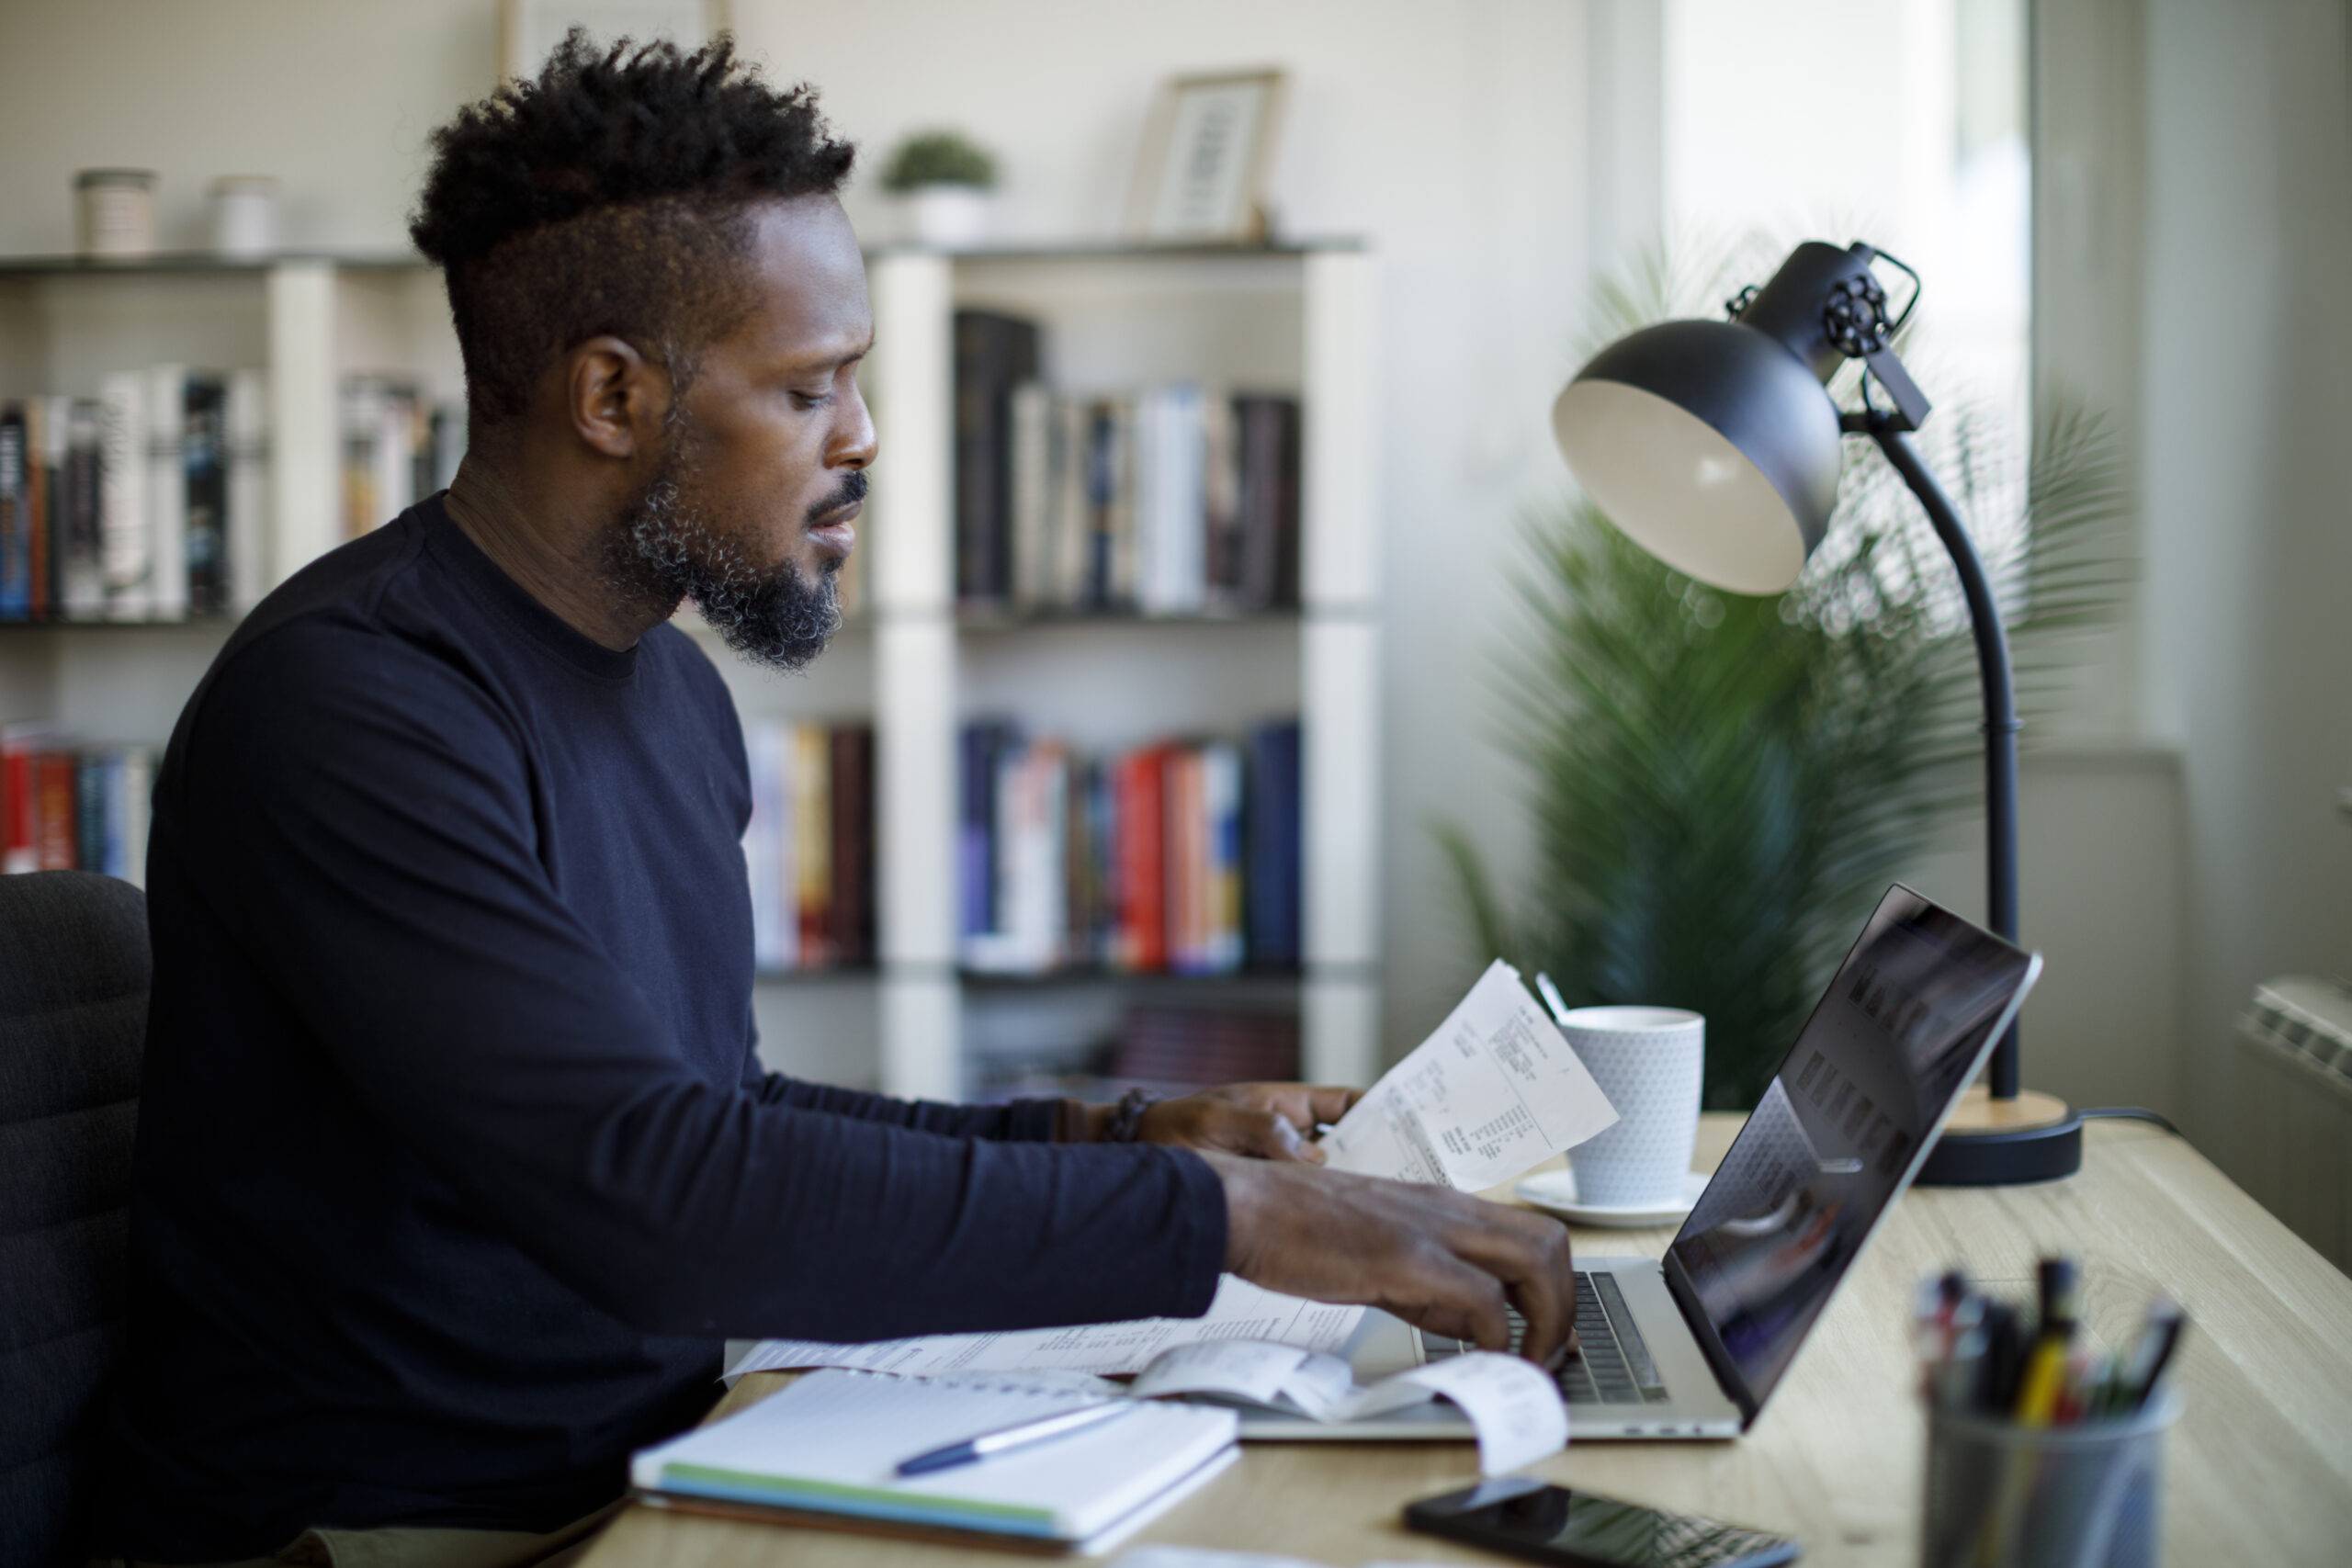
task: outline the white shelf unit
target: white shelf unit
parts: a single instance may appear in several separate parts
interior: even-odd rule
[[[866,537],[866,608],[805,675],[781,676],[746,667],[703,634],[745,718],[872,719],[876,728],[878,969],[763,977],[754,1001],[769,1060],[808,1077],[955,1099],[975,1082],[966,1043],[1022,1027],[1002,1010],[1045,988],[965,980],[956,969],[957,729],[964,717],[1002,712],[1084,743],[1125,744],[1295,711],[1304,720],[1305,970],[1297,981],[1137,976],[1082,982],[1096,991],[1212,1005],[1296,992],[1306,1074],[1317,1081],[1369,1083],[1378,1069],[1378,552],[1372,482],[1374,258],[1348,246],[1283,251],[1123,251],[876,254],[869,272],[880,336],[869,375],[883,451]],[[961,303],[1012,309],[1044,321],[1053,378],[1067,390],[1111,389],[1181,377],[1302,398],[1302,604],[1296,615],[1156,622],[1114,617],[1043,626],[959,624],[952,575],[952,316]],[[337,391],[346,374],[400,372],[438,400],[462,394],[462,370],[436,270],[412,257],[311,256],[241,265],[192,256],[112,266],[42,258],[0,263],[0,397],[94,394],[103,373],[167,361],[269,371],[271,583],[342,539]],[[42,718],[80,740],[161,743],[232,625],[221,618],[160,626],[85,623],[0,626],[0,719]]]
[[[961,1098],[976,1079],[967,1037],[990,1033],[978,1010],[1023,987],[964,978],[957,970],[958,729],[969,718],[1003,716],[1093,750],[1191,732],[1235,733],[1250,719],[1295,711],[1303,721],[1304,969],[1296,983],[1304,1073],[1316,1081],[1369,1084],[1379,1067],[1379,552],[1373,482],[1375,260],[1351,244],[1287,250],[884,251],[868,262],[878,340],[867,380],[881,445],[867,536],[876,729],[880,1084],[888,1093]],[[1041,322],[1046,378],[1059,391],[1081,395],[1174,379],[1296,394],[1302,401],[1301,594],[1297,614],[1227,620],[1119,618],[1036,623],[958,619],[953,565],[953,316],[963,306],[1006,310]],[[1076,982],[1130,992],[1212,998],[1262,982],[1170,981],[1136,976]]]
[[[211,369],[265,368],[269,389],[266,582],[273,584],[343,538],[337,388],[346,373],[386,371],[413,378],[435,400],[462,395],[462,367],[435,271],[412,256],[289,256],[266,262],[229,262],[198,254],[109,265],[38,257],[0,262],[0,397],[95,396],[103,374],[173,361]],[[161,743],[233,623],[223,617],[159,626],[73,623],[0,626],[0,717],[40,717],[79,739]]]

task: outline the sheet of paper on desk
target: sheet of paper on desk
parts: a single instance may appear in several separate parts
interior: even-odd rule
[[[1227,1274],[1222,1280],[1207,1314],[1199,1318],[1159,1318],[1050,1329],[927,1337],[857,1344],[773,1339],[760,1342],[729,1373],[830,1366],[922,1376],[955,1372],[1050,1372],[1116,1375],[1137,1372],[1169,1347],[1201,1340],[1250,1339],[1320,1351],[1337,1350],[1346,1343],[1363,1314],[1361,1306],[1337,1306],[1282,1295]]]
[[[1435,1032],[1392,1069],[1321,1139],[1329,1168],[1475,1190],[1498,1185],[1614,1124],[1616,1112],[1560,1032],[1530,995],[1514,968],[1498,959]]]
[[[1566,1446],[1569,1436],[1568,1412],[1554,1377],[1516,1355],[1474,1352],[1447,1358],[1398,1373],[1367,1387],[1355,1384],[1348,1361],[1333,1355],[1283,1346],[1239,1341],[1204,1341],[1171,1348],[1157,1357],[1130,1385],[1130,1393],[1146,1398],[1203,1393],[1338,1425],[1442,1397],[1459,1406],[1476,1430],[1482,1472],[1495,1474],[1516,1471]]]

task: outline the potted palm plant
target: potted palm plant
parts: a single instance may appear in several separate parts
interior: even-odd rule
[[[1724,593],[1675,572],[1611,527],[1587,502],[1566,502],[1529,519],[1516,587],[1532,628],[1501,660],[1510,693],[1507,744],[1521,765],[1535,852],[1523,884],[1500,885],[1457,825],[1439,832],[1480,952],[1551,976],[1569,1004],[1649,1003],[1693,1009],[1709,1020],[1705,1103],[1718,1109],[1752,1107],[1860,922],[1887,885],[1978,798],[1981,714],[1969,625],[1945,556],[1901,484],[1882,462],[1849,462],[1828,536],[1792,591],[1765,598]],[[2124,502],[2120,470],[2099,421],[2064,404],[2041,411],[2027,452],[1981,407],[1948,404],[1938,412],[1933,457],[2001,581],[2026,713],[2047,712],[2075,633],[2109,617],[2130,572],[2116,527]],[[1604,342],[1649,321],[1698,314],[1748,266],[1674,272],[1658,264],[1604,296]]]
[[[997,182],[997,167],[991,154],[956,130],[936,130],[911,134],[899,144],[885,167],[881,184],[900,203],[906,237],[923,244],[950,249],[967,248],[980,242],[987,231],[990,196]]]

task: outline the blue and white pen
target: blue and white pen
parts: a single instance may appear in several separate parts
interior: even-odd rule
[[[1091,1428],[1140,1408],[1140,1402],[1121,1398],[1086,1405],[987,1433],[915,1455],[899,1463],[895,1469],[899,1476],[912,1476],[966,1465],[990,1457]]]

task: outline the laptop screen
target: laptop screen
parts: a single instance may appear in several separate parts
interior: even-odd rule
[[[1747,1391],[1751,1413],[1770,1393],[1876,1223],[1908,1179],[1931,1131],[1968,1083],[1997,1025],[2032,972],[2030,956],[1897,885],[1883,898],[1669,1249]]]

